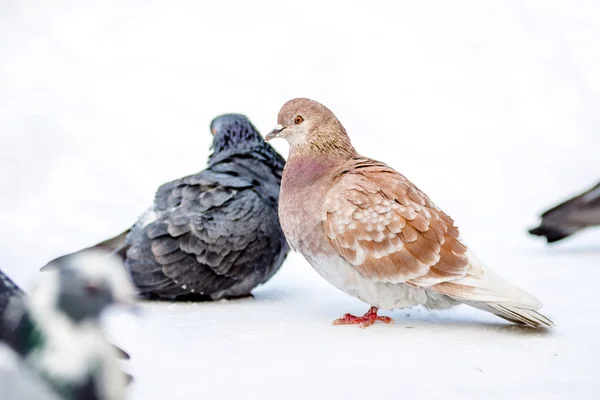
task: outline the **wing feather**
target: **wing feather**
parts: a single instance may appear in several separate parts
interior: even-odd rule
[[[378,281],[394,283],[405,283],[416,286],[430,286],[437,283],[454,280],[466,276],[469,266],[466,247],[459,241],[459,233],[452,219],[432,203],[429,198],[403,176],[384,164],[373,160],[360,159],[355,161],[361,167],[353,170],[352,165],[340,172],[334,191],[329,192],[325,201],[326,215],[323,228],[333,247],[362,274]]]
[[[162,186],[157,193],[155,203],[156,220],[143,227],[141,234],[136,235],[128,252],[127,264],[141,292],[154,295],[175,297],[193,292],[199,294],[208,294],[225,290],[253,274],[270,276],[269,266],[274,269],[278,267],[272,258],[278,256],[277,247],[282,251],[287,251],[279,225],[275,205],[270,205],[254,190],[257,182],[243,177],[206,170],[198,174]]]

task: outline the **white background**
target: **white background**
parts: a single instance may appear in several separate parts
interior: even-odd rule
[[[359,153],[387,162],[410,178],[456,220],[471,247],[489,266],[539,297],[545,304],[544,312],[559,325],[553,332],[542,333],[510,326],[495,317],[463,306],[453,311],[434,313],[420,309],[391,312],[395,326],[331,327],[331,321],[346,312],[363,313],[368,307],[331,287],[297,254],[290,255],[281,272],[250,300],[202,304],[147,304],[139,318],[116,314],[107,319],[110,337],[132,353],[129,367],[137,379],[129,393],[131,399],[209,399],[400,398],[593,399],[600,372],[597,362],[600,352],[600,231],[590,231],[550,248],[526,233],[542,210],[595,184],[600,176],[600,5],[594,1],[336,1],[90,1],[0,0],[0,266],[25,287],[40,266],[55,256],[98,242],[127,228],[150,203],[159,184],[204,169],[211,138],[208,127],[212,117],[227,112],[246,113],[263,133],[274,126],[279,107],[290,98],[304,96],[323,102],[341,119]],[[286,155],[288,146],[281,140],[274,145]]]

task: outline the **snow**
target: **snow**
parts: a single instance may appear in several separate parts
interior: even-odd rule
[[[544,209],[598,182],[600,134],[600,5],[592,1],[471,1],[387,2],[383,1],[221,2],[124,0],[119,2],[14,0],[0,4],[0,266],[20,284],[27,286],[41,265],[58,255],[98,242],[127,228],[149,206],[157,185],[204,168],[211,137],[208,126],[212,117],[229,111],[247,114],[264,134],[273,129],[280,106],[291,97],[306,96],[323,102],[340,117],[360,153],[386,161],[411,179],[456,220],[475,254],[498,272],[542,299],[545,313],[559,325],[554,331],[542,332],[511,326],[493,316],[464,306],[451,311],[399,310],[387,314],[396,319],[394,326],[378,324],[367,329],[331,326],[331,321],[346,312],[363,313],[368,306],[345,295],[320,278],[297,253],[289,256],[282,270],[251,299],[199,304],[145,303],[140,317],[115,312],[106,319],[110,338],[132,354],[127,366],[137,378],[129,393],[131,399],[196,398],[300,399],[305,398],[452,398],[535,399],[592,398],[600,375],[596,360],[600,354],[600,295],[595,280],[600,278],[600,230],[591,230],[550,248],[525,233]],[[275,146],[286,154],[284,141],[275,141]]]

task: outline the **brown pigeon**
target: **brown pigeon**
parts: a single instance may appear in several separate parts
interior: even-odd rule
[[[277,127],[266,136],[267,140],[277,137],[285,138],[290,145],[289,157],[284,169],[279,202],[279,215],[282,228],[290,246],[301,253],[322,277],[341,290],[371,305],[370,310],[363,316],[344,315],[333,324],[358,324],[365,328],[376,321],[393,322],[391,318],[378,316],[378,309],[406,308],[421,305],[429,309],[447,309],[462,303],[493,313],[512,322],[532,327],[553,326],[553,321],[536,311],[542,306],[536,298],[505,280],[484,265],[465,245],[453,220],[438,207],[408,179],[384,163],[359,155],[352,145],[344,127],[330,110],[318,102],[302,97],[287,102],[279,111]]]

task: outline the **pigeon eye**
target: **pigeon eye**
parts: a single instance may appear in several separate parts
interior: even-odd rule
[[[299,115],[295,117],[294,122],[295,124],[299,124],[303,122],[303,118]]]
[[[101,293],[101,288],[97,285],[93,283],[87,283],[85,286],[86,293],[90,296],[95,296]]]

